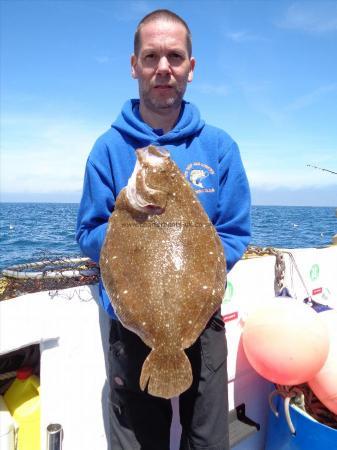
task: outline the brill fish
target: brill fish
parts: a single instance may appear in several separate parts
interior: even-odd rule
[[[192,385],[192,371],[190,362],[184,350],[195,342],[216,310],[220,307],[224,293],[226,278],[226,266],[224,252],[219,236],[189,183],[171,158],[167,150],[153,146],[136,150],[137,159],[134,170],[126,186],[118,195],[114,210],[109,219],[107,231],[100,258],[100,264],[102,279],[112,305],[123,326],[136,333],[151,350],[144,362],[140,377],[140,388],[155,396],[169,399],[178,396]]]

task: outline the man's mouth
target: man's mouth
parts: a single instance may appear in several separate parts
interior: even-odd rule
[[[168,90],[172,89],[172,86],[168,85],[158,85],[154,86],[155,89],[160,90]]]

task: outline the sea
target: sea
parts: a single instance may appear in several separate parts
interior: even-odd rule
[[[79,205],[74,203],[0,203],[0,270],[14,265],[62,257],[71,257],[81,255],[80,249],[75,239],[76,218]],[[333,207],[265,206],[252,206],[252,239],[250,244],[265,247],[293,248],[322,247],[331,244],[332,238],[337,232],[337,210]]]

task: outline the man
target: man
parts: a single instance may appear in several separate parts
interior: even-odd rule
[[[143,18],[136,31],[131,66],[132,76],[139,81],[139,100],[133,99],[126,102],[120,115],[109,130],[97,140],[88,158],[83,193],[78,216],[77,239],[84,253],[98,262],[107,227],[107,222],[114,207],[116,196],[127,183],[135,164],[135,149],[152,144],[165,147],[191,183],[217,231],[224,247],[228,272],[239,259],[248,244],[250,236],[250,196],[247,180],[236,143],[223,131],[205,124],[195,106],[183,100],[187,84],[192,81],[196,61],[192,56],[191,34],[187,25],[180,17],[167,10],[157,10]],[[111,317],[110,348],[109,359],[110,371],[112,450],[168,450],[172,413],[170,400],[153,397],[139,388],[139,378],[142,365],[149,350],[136,335],[123,327],[115,315],[103,286],[100,283],[100,301]],[[193,384],[179,399],[182,430],[181,449],[229,450],[228,433],[227,372],[226,361],[227,352],[223,323],[219,311],[212,319],[197,341],[187,352],[193,371]]]

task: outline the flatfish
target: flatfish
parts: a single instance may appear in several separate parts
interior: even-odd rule
[[[224,251],[217,233],[189,183],[171,158],[169,152],[161,147],[151,146],[136,150],[137,158],[134,170],[126,186],[118,195],[113,213],[109,219],[107,231],[100,258],[100,264],[102,279],[110,300],[119,319],[124,326],[138,335],[152,350],[144,362],[140,377],[140,388],[147,391],[152,395],[164,398],[173,398],[186,390],[192,385],[192,371],[189,359],[184,351],[196,341],[212,315],[220,306],[224,293],[226,278],[226,268]]]

